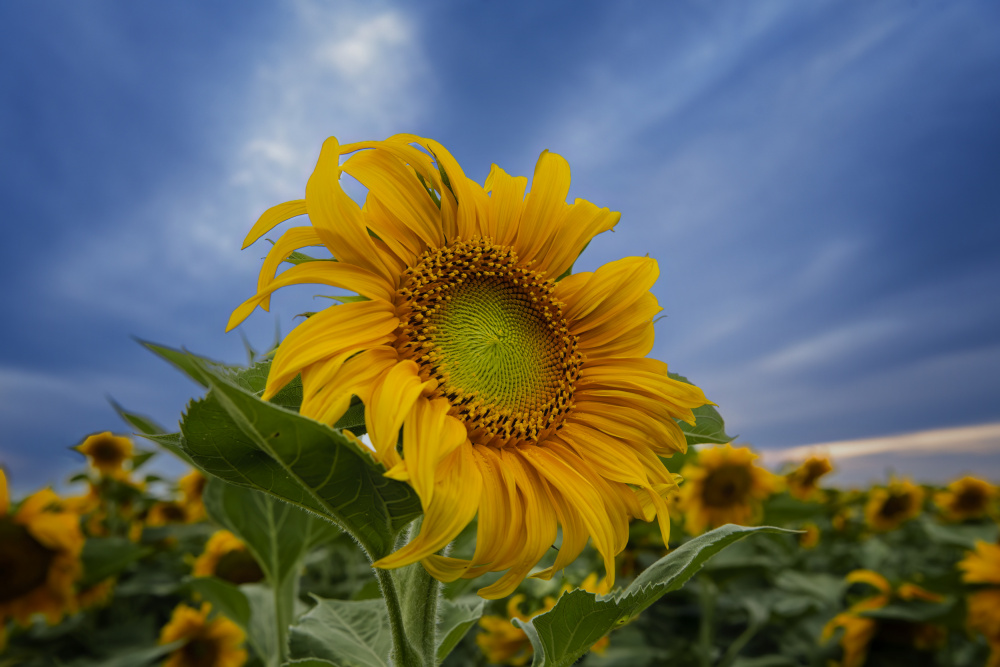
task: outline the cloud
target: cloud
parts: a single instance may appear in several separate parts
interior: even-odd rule
[[[826,482],[830,484],[867,484],[880,482],[892,475],[912,477],[926,483],[942,484],[965,474],[972,474],[981,478],[992,479],[1000,469],[1000,422],[953,428],[935,429],[871,438],[819,443],[784,449],[765,449],[760,452],[762,464],[776,470],[790,464],[796,464],[813,455],[828,456],[834,464],[836,470]]]
[[[897,322],[882,320],[874,320],[850,325],[796,342],[752,363],[754,370],[767,373],[794,373],[806,371],[823,364],[834,364],[859,355],[864,349],[883,342],[891,335],[902,330],[903,326]]]
[[[96,307],[134,321],[156,321],[168,308],[222,295],[226,282],[252,275],[262,251],[239,252],[240,241],[258,216],[269,206],[301,197],[323,140],[332,134],[349,141],[382,137],[415,124],[427,111],[433,88],[416,23],[400,10],[372,8],[361,3],[297,2],[291,24],[269,35],[269,41],[245,45],[257,60],[240,98],[227,100],[231,108],[220,116],[240,124],[236,127],[220,127],[206,133],[228,139],[205,149],[204,164],[217,167],[210,172],[202,165],[192,165],[191,173],[163,173],[161,189],[144,200],[123,205],[110,232],[61,260],[54,281],[54,291],[78,303]],[[212,284],[209,297],[203,287]]]

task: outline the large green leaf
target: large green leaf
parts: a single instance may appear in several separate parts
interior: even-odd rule
[[[725,431],[725,423],[717,409],[711,405],[704,405],[692,410],[697,422],[693,425],[679,419],[678,424],[683,432],[689,446],[699,444],[725,444],[733,441],[736,436],[730,436]],[[694,384],[685,377],[670,371],[669,376],[673,379],[689,384]]]
[[[780,528],[768,527],[749,528],[730,524],[693,539],[670,552],[640,574],[627,589],[601,597],[579,589],[564,594],[551,611],[537,616],[525,623],[516,618],[513,622],[526,631],[534,649],[533,667],[560,667],[571,665],[602,637],[616,627],[623,625],[665,594],[678,589],[699,570],[706,561],[725,547],[751,534],[788,532]]]
[[[468,597],[452,601],[443,598],[439,604],[438,617],[436,659],[439,664],[446,658],[483,614],[485,601],[477,597]]]
[[[302,561],[311,548],[336,536],[336,529],[326,521],[301,509],[259,491],[226,483],[216,479],[209,479],[203,493],[203,502],[210,517],[239,537],[254,555],[269,581],[278,581],[297,574]]]
[[[388,667],[392,640],[387,610],[383,599],[353,601],[316,599],[317,605],[300,619],[298,624],[291,631],[291,655],[293,659],[320,658],[342,667]]]
[[[323,519],[264,493],[253,489],[228,484],[212,477],[203,491],[203,502],[210,517],[239,537],[247,546],[265,573],[272,595],[273,621],[270,625],[279,656],[283,659],[288,627],[294,622],[294,607],[299,573],[305,556],[312,547],[335,536],[337,530]],[[250,617],[249,621],[254,625],[262,624],[262,619]]]
[[[150,548],[135,543],[125,537],[109,537],[103,538],[93,537],[86,540],[81,556],[84,572],[81,587],[87,587],[97,583],[109,577],[120,574],[123,570],[136,561],[152,552]]]
[[[381,598],[355,601],[316,598],[317,605],[300,619],[298,624],[291,630],[290,650],[293,660],[322,659],[343,667],[384,667],[390,664],[390,652],[392,641],[389,618],[385,603]],[[436,663],[442,662],[480,617],[484,607],[484,601],[478,598],[453,601],[441,599],[437,614],[431,614],[436,620],[436,649]]]
[[[198,594],[212,605],[213,611],[217,611],[234,622],[245,630],[249,627],[251,612],[249,603],[244,593],[234,584],[215,577],[210,576],[194,578],[188,582],[189,589]],[[255,638],[251,636],[247,638],[252,642]]]
[[[384,469],[363,449],[338,431],[271,402],[262,401],[257,394],[267,373],[262,363],[243,373],[183,351],[148,345],[153,351],[211,390],[205,398],[190,403],[181,425],[181,438],[156,439],[169,448],[178,448],[198,469],[231,483],[257,489],[328,518],[351,534],[375,560],[391,552],[397,532],[421,513],[420,501],[409,485],[383,477]]]

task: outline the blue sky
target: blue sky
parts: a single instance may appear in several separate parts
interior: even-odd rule
[[[321,3],[204,3],[48,2],[0,4],[0,191],[6,247],[0,273],[7,287],[0,341],[0,459],[21,491],[60,481],[79,461],[67,448],[92,431],[122,429],[105,397],[172,424],[196,388],[133,342],[133,335],[236,362],[244,357],[240,337],[222,332],[230,310],[251,294],[263,249],[238,250],[245,232],[265,207],[301,196],[323,137],[354,141],[407,131],[435,138],[450,148],[470,176],[482,181],[492,163],[528,176],[541,149],[562,153],[574,168],[571,194],[622,211],[621,225],[588,248],[577,267],[588,270],[620,256],[650,254],[660,262],[661,278],[654,289],[668,317],[658,322],[655,354],[703,386],[743,441],[770,448],[1000,421],[1000,6],[991,2],[775,2]],[[273,315],[259,313],[241,328],[260,347],[315,303],[305,288],[275,298]]]

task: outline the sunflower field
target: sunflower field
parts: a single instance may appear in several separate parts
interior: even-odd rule
[[[568,203],[569,167],[559,155],[542,152],[531,185],[495,166],[482,186],[468,178],[444,146],[419,136],[397,135],[381,142],[325,143],[303,198],[266,210],[245,241],[250,246],[286,220],[306,215],[310,224],[289,229],[271,244],[253,295],[231,315],[233,329],[285,285],[317,284],[353,293],[330,295],[330,307],[310,314],[274,348],[235,367],[159,344],[145,346],[203,388],[171,429],[116,403],[126,428],[89,435],[76,446],[82,465],[67,495],[45,489],[14,499],[0,469],[0,665],[274,667],[489,665],[741,667],[1000,665],[1000,557],[996,486],[969,476],[938,489],[895,478],[868,489],[837,489],[823,483],[833,464],[819,455],[777,472],[761,468],[752,449],[734,443],[718,410],[699,387],[650,356],[659,305],[650,291],[659,269],[651,257],[626,257],[589,272],[572,272],[575,261],[595,236],[616,226],[619,215],[583,199]],[[177,480],[150,472],[153,456],[176,456],[192,469]],[[368,189],[361,205],[339,185],[345,173]]]

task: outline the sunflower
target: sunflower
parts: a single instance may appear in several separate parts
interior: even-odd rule
[[[973,519],[981,518],[987,514],[997,494],[997,487],[985,481],[969,476],[965,476],[949,484],[946,490],[937,492],[934,497],[935,504],[941,509],[946,519],[957,522]]]
[[[842,651],[841,667],[859,667],[864,664],[872,648],[897,653],[901,645],[913,647],[919,651],[928,651],[938,648],[945,638],[943,629],[932,624],[873,618],[862,613],[883,608],[895,599],[908,601],[917,600],[938,603],[944,601],[942,596],[910,583],[904,583],[895,588],[882,575],[870,570],[855,570],[847,575],[846,580],[849,584],[866,584],[874,588],[876,592],[856,602],[846,611],[837,615],[827,623],[822,632],[822,641],[829,641],[838,629],[844,630],[840,640]]]
[[[533,648],[527,635],[522,629],[514,625],[511,620],[515,618],[525,622],[538,615],[549,611],[555,606],[556,600],[550,596],[544,599],[542,607],[529,614],[521,613],[521,606],[525,599],[525,594],[516,594],[509,599],[507,605],[507,616],[487,615],[480,618],[479,625],[485,631],[476,635],[476,642],[490,663],[518,666],[524,665],[532,658]]]
[[[90,465],[106,476],[117,477],[128,475],[123,465],[132,459],[133,451],[133,444],[129,438],[114,435],[110,432],[103,432],[89,436],[79,445],[73,448],[88,457]]]
[[[247,652],[240,647],[245,638],[244,632],[232,621],[219,615],[208,621],[208,617],[211,607],[207,602],[197,610],[182,603],[176,607],[168,624],[162,628],[159,640],[160,645],[167,644],[184,639],[184,644],[170,653],[162,667],[239,667],[247,661]]]
[[[973,551],[967,553],[966,557],[958,563],[958,568],[963,571],[962,578],[965,583],[1000,585],[1000,545],[991,543],[981,540],[977,540]]]
[[[150,509],[146,519],[146,524],[150,526],[162,526],[170,524],[187,523],[191,521],[191,516],[189,508],[186,504],[176,501],[160,501],[155,503]]]
[[[748,447],[734,448],[729,444],[722,446],[699,450],[696,462],[686,464],[680,473],[685,482],[681,490],[681,507],[685,515],[685,526],[688,532],[695,535],[727,523],[746,525],[753,523],[760,509],[760,502],[776,491],[778,484],[778,477],[752,463],[758,457]]]
[[[193,470],[180,478],[178,482],[182,495],[182,502],[186,507],[189,521],[196,522],[205,518],[206,514],[202,498],[207,479],[197,470]]]
[[[994,588],[980,591],[970,594],[967,600],[967,625],[970,630],[984,635],[990,648],[990,654],[986,667],[1000,667],[1000,589]]]
[[[700,388],[669,378],[666,364],[646,357],[653,345],[653,317],[661,308],[649,290],[658,275],[657,262],[647,257],[626,257],[590,272],[567,275],[578,255],[596,234],[613,228],[620,215],[581,199],[567,205],[569,164],[557,154],[542,152],[529,193],[525,177],[512,177],[494,165],[483,187],[467,178],[453,156],[436,141],[400,134],[383,141],[342,145],[327,139],[302,199],[267,210],[246,238],[247,246],[280,222],[307,212],[311,225],[291,228],[275,243],[263,263],[256,295],[235,310],[228,326],[231,330],[282,286],[311,282],[351,290],[363,297],[316,313],[288,334],[275,353],[263,395],[267,400],[299,374],[303,384],[302,415],[335,425],[356,395],[364,403],[367,432],[388,477],[410,483],[425,510],[419,534],[407,545],[374,563],[379,568],[395,568],[419,561],[442,582],[498,570],[505,575],[478,593],[493,600],[510,594],[555,541],[561,525],[562,545],[553,566],[535,575],[547,579],[576,558],[589,538],[602,556],[607,577],[614,578],[614,556],[626,545],[629,519],[658,520],[662,533],[669,534],[669,516],[663,496],[677,483],[660,459],[687,448],[676,419],[694,423],[693,408],[707,403]],[[479,514],[475,554],[467,560],[435,555]],[[296,248],[324,245],[336,260],[302,262],[275,277],[277,268]],[[365,203],[359,207],[340,186],[342,172],[368,188]]]
[[[786,476],[787,487],[790,494],[801,500],[807,500],[815,496],[819,488],[818,483],[819,479],[833,470],[832,464],[828,458],[813,456],[808,459],[800,466]]]
[[[533,648],[525,632],[510,621],[515,618],[525,622],[536,616],[553,609],[559,597],[545,596],[541,607],[526,616],[519,610],[525,599],[523,593],[510,597],[507,606],[507,618],[493,615],[483,616],[480,620],[480,626],[486,631],[476,636],[476,641],[489,661],[493,663],[517,666],[526,664],[533,654]],[[590,573],[578,588],[598,595],[607,595],[611,590],[606,579],[600,582],[596,573]],[[591,647],[591,651],[600,654],[605,652],[609,643],[609,636],[604,636]],[[574,589],[568,582],[560,589],[559,596]]]
[[[203,553],[196,559],[192,569],[192,574],[197,577],[214,576],[237,585],[258,582],[264,578],[264,574],[254,556],[248,550],[245,544],[229,531],[221,530],[214,533],[207,542]]]
[[[801,547],[805,549],[814,549],[820,542],[821,532],[818,526],[812,522],[808,522],[802,525],[800,529],[804,532],[798,536],[798,540]]]
[[[62,508],[60,497],[48,489],[39,491],[23,500],[17,510],[12,513],[5,473],[0,469],[0,631],[4,627],[6,620],[12,618],[21,625],[27,625],[34,614],[43,614],[49,624],[59,623],[64,614],[75,610],[75,584],[82,572],[80,557],[84,542],[79,523],[79,516]]]
[[[80,591],[77,595],[76,604],[79,609],[84,610],[106,605],[110,601],[116,582],[115,577],[109,577]]]
[[[924,496],[924,492],[922,488],[907,480],[897,481],[892,481],[887,487],[876,488],[871,491],[865,507],[865,516],[868,524],[874,531],[885,532],[895,529],[904,522],[917,516],[921,512]]]

